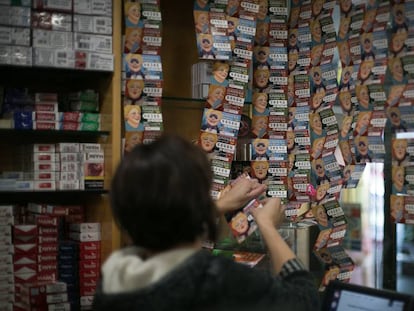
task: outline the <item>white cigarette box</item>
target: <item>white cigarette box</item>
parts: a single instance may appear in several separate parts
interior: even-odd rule
[[[80,190],[81,188],[80,184],[81,184],[79,180],[58,180],[60,181],[56,181],[56,188],[59,190]]]
[[[23,27],[30,27],[31,15],[31,11],[30,7],[24,7],[10,6],[0,5],[0,19],[4,25],[16,26]]]
[[[13,216],[14,212],[14,206],[12,205],[0,205],[0,217],[8,217]]]
[[[59,159],[62,162],[73,162],[80,161],[81,159],[80,153],[70,152],[60,152],[62,153],[58,153]]]
[[[51,121],[33,121],[33,129],[38,130],[58,130],[60,122],[56,121],[57,122]]]
[[[33,62],[32,51],[32,47],[20,46],[11,46],[11,57],[10,64],[13,65],[32,66]]]
[[[33,144],[33,148],[32,151],[35,152],[55,152],[55,144],[44,144],[36,143],[38,144]]]
[[[80,150],[83,152],[97,152],[102,151],[101,144],[97,143],[81,143],[80,146]]]
[[[57,49],[37,48],[33,48],[33,66],[51,67],[62,68],[71,68],[69,69],[75,68],[75,52],[71,49]]]
[[[78,153],[80,150],[80,144],[78,143],[65,143],[61,142],[56,144],[56,151],[62,153]]]
[[[61,172],[59,173],[59,177],[58,179],[62,181],[78,181],[83,180],[83,176],[82,172],[78,171],[67,171],[65,172]]]
[[[87,15],[75,14],[73,18],[73,31],[83,33],[101,34],[112,35],[112,17],[106,16],[93,16]]]
[[[55,181],[43,181],[36,180],[38,181],[34,181],[34,190],[37,191],[52,191],[56,190],[56,186]]]
[[[33,173],[33,180],[39,180],[52,181],[56,180],[57,172],[51,171],[38,171]]]
[[[50,101],[36,101],[34,107],[35,112],[45,112],[58,113],[58,102]]]
[[[61,49],[73,49],[73,33],[64,31],[47,30],[39,29],[32,29],[32,46],[35,48]]]
[[[77,241],[84,242],[101,241],[101,233],[99,232],[70,232],[69,235],[70,238]]]
[[[32,180],[17,180],[15,183],[15,190],[18,191],[27,191],[34,190],[34,181]]]
[[[66,162],[61,162],[60,165],[60,172],[79,172],[81,175],[82,171],[82,167],[80,162],[78,161],[68,162],[68,161]]]
[[[74,0],[73,3],[73,11],[75,14],[98,15],[112,16],[112,1],[110,0]]]
[[[106,35],[87,34],[83,33],[74,33],[74,49],[80,51],[85,51],[98,53],[105,54],[111,54],[113,50],[112,47],[112,36]]]
[[[85,68],[83,68],[87,70],[102,71],[113,71],[114,69],[114,57],[112,54],[108,54],[89,52],[84,52],[85,54]]]
[[[32,160],[35,162],[40,162],[45,161],[54,162],[59,161],[59,154],[58,154],[54,152],[36,152],[32,154]]]
[[[11,45],[30,46],[30,28],[14,27],[0,26],[0,44],[5,45]]]
[[[72,0],[35,0],[37,1],[33,1],[32,7],[35,9],[40,10],[50,10],[62,12],[72,12],[73,2]]]
[[[50,171],[59,171],[60,164],[59,162],[51,161],[34,161],[33,164],[33,168],[34,172],[45,171],[49,172]]]

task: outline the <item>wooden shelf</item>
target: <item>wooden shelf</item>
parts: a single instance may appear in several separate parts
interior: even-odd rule
[[[31,142],[44,143],[48,142],[53,143],[58,141],[71,142],[91,142],[95,141],[100,138],[105,138],[109,136],[110,132],[108,131],[83,131],[51,130],[29,130],[7,129],[0,129],[0,140],[4,142],[12,139],[15,144]]]
[[[97,196],[104,195],[108,194],[108,190],[100,189],[94,190],[69,190],[47,191],[0,191],[0,204],[24,204],[28,202],[39,203],[58,204],[62,204],[63,201],[66,204],[83,204],[87,200]]]

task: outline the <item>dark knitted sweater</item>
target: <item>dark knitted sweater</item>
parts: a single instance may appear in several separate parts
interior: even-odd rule
[[[157,282],[136,291],[117,294],[105,294],[99,285],[95,297],[93,310],[110,311],[185,310],[222,310],[231,311],[252,310],[256,311],[267,310],[319,310],[319,298],[314,279],[309,272],[299,269],[291,269],[282,276],[273,276],[265,271],[253,269],[223,257],[212,255],[204,251],[199,251],[187,259]]]

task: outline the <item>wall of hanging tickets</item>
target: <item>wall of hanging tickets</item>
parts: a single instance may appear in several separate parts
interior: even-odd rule
[[[211,66],[212,78],[201,126],[199,143],[211,157],[215,183],[212,195],[217,196],[230,182],[231,165],[236,149],[241,112],[247,93],[251,91],[252,105],[251,126],[249,130],[248,140],[251,147],[248,167],[244,168],[251,176],[268,185],[267,195],[280,197],[288,207],[287,213],[292,221],[300,221],[307,217],[320,226],[321,233],[314,248],[316,256],[328,267],[323,282],[332,277],[348,281],[354,264],[340,245],[346,231],[346,221],[342,210],[337,200],[343,179],[341,167],[337,162],[334,152],[338,142],[339,130],[335,115],[332,109],[338,89],[336,71],[332,64],[336,43],[336,34],[331,15],[334,2],[292,5],[292,12],[298,11],[298,20],[294,21],[294,15],[288,15],[288,4],[282,1],[228,1],[227,5],[209,0],[203,8],[195,0],[194,17],[200,59],[212,59]],[[219,24],[217,20],[227,20],[228,26],[239,25],[234,33],[233,28],[218,32],[215,25]],[[240,55],[252,55],[244,58],[246,65],[240,69]],[[316,218],[324,212],[327,222],[322,224],[322,218]],[[253,21],[249,24],[242,20],[246,15]],[[207,53],[204,44],[210,43],[212,48]],[[218,37],[218,33],[227,34],[227,38]],[[324,35],[319,28],[329,29]],[[239,6],[234,10],[230,9],[235,3]],[[332,261],[328,263],[325,258],[329,255]],[[243,77],[243,81],[237,81],[238,77]],[[247,38],[252,40],[247,46]],[[325,172],[320,174],[320,166]],[[244,11],[246,7],[253,11]],[[316,79],[310,79],[312,73]],[[314,35],[309,31],[314,28]],[[251,84],[245,77],[250,77]],[[241,108],[232,109],[235,105]],[[317,80],[317,72],[321,79]],[[248,33],[241,32],[248,29]]]
[[[123,59],[122,77],[123,87],[123,102],[124,132],[125,144],[124,151],[128,152],[137,144],[149,142],[159,137],[163,130],[163,123],[161,107],[162,99],[163,74],[160,53],[162,41],[161,33],[162,29],[162,21],[159,0],[147,0],[133,1],[123,0],[123,6],[124,18]]]
[[[314,0],[293,0],[288,4],[281,1],[258,1],[195,1],[194,17],[199,55],[200,59],[211,59],[212,81],[201,126],[199,142],[211,156],[215,182],[212,195],[216,197],[230,181],[231,166],[236,149],[239,117],[246,98],[251,94],[252,104],[251,126],[249,130],[249,165],[241,169],[268,185],[268,196],[280,196],[287,206],[287,215],[292,222],[313,222],[319,226],[320,232],[313,251],[326,269],[321,285],[321,291],[331,279],[349,281],[354,264],[341,245],[346,232],[347,221],[338,199],[342,188],[356,188],[367,162],[384,162],[386,152],[384,144],[384,128],[389,121],[392,135],[412,130],[414,126],[413,92],[414,32],[414,0],[397,3],[388,1]],[[391,217],[395,222],[414,223],[413,197],[414,193],[414,141],[410,139],[397,139],[394,135],[392,140],[393,178],[393,193],[391,197]],[[215,119],[213,125],[208,124],[208,118]],[[220,72],[223,80],[217,80]]]

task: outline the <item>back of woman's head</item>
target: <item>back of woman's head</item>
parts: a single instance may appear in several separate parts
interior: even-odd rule
[[[204,234],[208,234],[205,238],[215,239],[215,208],[210,194],[211,184],[211,169],[207,157],[201,148],[180,137],[165,135],[152,143],[139,145],[124,157],[119,165],[112,181],[111,200],[113,214],[120,227],[128,233],[135,245],[154,250],[164,250],[178,245],[182,243],[193,242]]]

